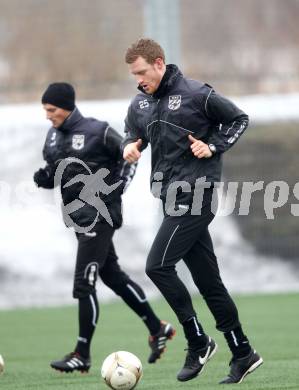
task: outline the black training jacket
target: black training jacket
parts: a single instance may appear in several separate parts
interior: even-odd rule
[[[84,205],[68,215],[78,226],[83,227],[91,225],[96,219],[100,222],[103,218],[102,212],[98,213],[98,209],[92,205],[96,198],[102,199],[110,213],[114,228],[118,228],[122,224],[121,207],[121,194],[133,177],[136,169],[136,165],[131,165],[123,160],[120,147],[123,138],[106,122],[91,118],[84,118],[76,107],[60,128],[50,128],[47,135],[43,151],[43,156],[47,164],[45,168],[50,179],[44,188],[54,188],[54,176],[59,163],[63,160],[65,165],[60,176],[56,174],[56,179],[61,177],[60,187],[64,206],[70,205],[74,201]],[[102,168],[108,169],[110,173],[102,179],[109,186],[122,180],[122,184],[109,194],[101,193],[101,188],[105,189],[106,185],[99,188],[99,177],[90,175],[98,172]],[[85,186],[84,180],[93,178],[93,182]],[[70,226],[69,217],[67,222],[64,214],[65,223]]]
[[[123,146],[142,138],[142,151],[150,142],[152,158],[151,188],[155,196],[152,184],[161,174],[154,175],[158,172],[162,172],[163,176],[161,195],[157,194],[161,199],[165,200],[169,185],[176,181],[185,181],[190,184],[193,190],[196,179],[202,178],[211,183],[219,182],[221,178],[222,160],[222,153],[229,149],[240,137],[248,125],[248,116],[228,99],[217,94],[212,87],[195,80],[185,78],[176,65],[171,64],[166,66],[166,71],[158,89],[153,95],[148,95],[139,87],[141,91],[134,99],[129,107],[125,123],[126,138],[123,142]],[[215,145],[216,153],[210,158],[197,159],[192,153],[190,147],[189,134],[205,143]],[[182,194],[182,199],[186,200],[186,195]],[[192,194],[190,194],[188,201],[192,200]]]

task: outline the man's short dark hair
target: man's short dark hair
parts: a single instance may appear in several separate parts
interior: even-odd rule
[[[165,55],[164,51],[160,45],[156,42],[154,40],[145,38],[141,38],[130,46],[127,50],[125,60],[127,64],[131,64],[136,61],[137,58],[141,56],[150,64],[153,64],[157,58],[161,58],[165,63]]]

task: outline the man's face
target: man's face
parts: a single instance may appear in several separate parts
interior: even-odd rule
[[[139,86],[141,86],[147,94],[153,94],[158,88],[166,69],[165,64],[161,58],[157,58],[153,64],[149,64],[143,57],[139,56],[133,63],[129,64],[129,70],[134,76]]]
[[[43,105],[43,107],[46,112],[46,117],[51,121],[54,128],[59,128],[65,120],[70,114],[70,111],[65,110],[61,108],[55,106],[47,103]]]

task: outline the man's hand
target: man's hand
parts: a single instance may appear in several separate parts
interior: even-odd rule
[[[48,170],[44,168],[40,168],[37,172],[34,173],[33,179],[37,186],[37,187],[41,187],[47,189],[53,189],[54,187],[54,177],[51,177],[51,176]]]
[[[191,143],[190,147],[195,157],[200,158],[210,158],[212,155],[212,153],[208,145],[200,140],[198,140],[192,136],[190,134],[188,137],[191,142]]]
[[[123,154],[123,157],[127,162],[132,163],[136,162],[141,156],[141,152],[139,150],[142,144],[142,139],[138,139],[136,142],[130,143],[125,146]]]

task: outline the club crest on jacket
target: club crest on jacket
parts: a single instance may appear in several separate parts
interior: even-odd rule
[[[176,110],[180,107],[181,103],[181,95],[171,95],[173,96],[169,96],[169,101],[168,108],[172,110]]]
[[[72,145],[73,149],[79,150],[83,148],[84,146],[85,137],[84,135],[76,134],[72,136]]]

